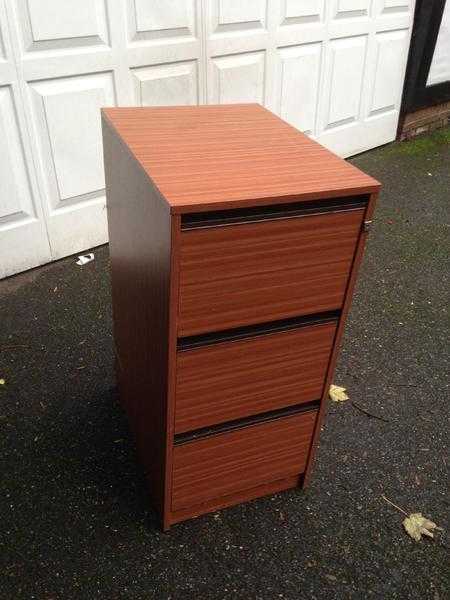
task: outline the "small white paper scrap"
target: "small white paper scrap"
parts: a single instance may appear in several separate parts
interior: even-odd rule
[[[76,260],[76,264],[81,266],[86,264],[94,260],[94,254],[92,253],[90,253],[86,255],[81,255],[79,256],[77,262]]]

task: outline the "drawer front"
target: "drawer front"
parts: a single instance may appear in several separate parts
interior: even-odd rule
[[[341,307],[365,209],[355,210],[241,224],[192,229],[181,232],[179,317],[178,322],[178,336],[185,336],[285,318],[337,309]]]
[[[284,332],[272,333],[235,341],[229,341],[178,352],[177,357],[175,420],[175,432],[180,433],[272,410],[320,399],[336,328],[336,321],[306,326]]]
[[[317,412],[311,411],[268,422],[252,425],[243,428],[175,446],[173,458],[172,511],[197,505],[260,485],[302,473],[305,468]]]

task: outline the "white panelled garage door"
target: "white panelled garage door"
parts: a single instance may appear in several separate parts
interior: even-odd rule
[[[0,278],[105,242],[107,238],[99,107],[115,105],[164,105],[210,103],[259,102],[342,156],[348,156],[387,142],[395,137],[415,0],[0,0]]]

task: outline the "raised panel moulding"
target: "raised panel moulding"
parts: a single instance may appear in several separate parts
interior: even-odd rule
[[[0,225],[8,224],[28,218],[37,217],[33,201],[23,150],[23,146],[15,109],[11,86],[2,86],[0,90],[0,218]]]
[[[296,0],[284,0],[281,4],[281,14],[280,25],[292,25],[313,22],[318,22],[322,20],[324,12],[324,0],[306,0],[299,2]]]
[[[197,61],[188,61],[186,62],[138,68],[132,71],[134,76],[136,104],[143,106],[194,105],[198,103],[198,84]]]
[[[73,0],[59,0],[55,2],[48,0],[20,0],[21,9],[20,18],[25,50],[29,51],[60,50],[83,46],[102,45],[109,44],[108,26],[106,20],[105,0],[77,0],[75,11]]]
[[[100,121],[98,117],[100,108],[106,105],[114,105],[114,92],[111,72],[70,78],[63,78],[32,84],[32,88],[37,96],[37,128],[41,138],[43,153],[42,159],[49,179],[55,178],[57,188],[56,192],[57,196],[52,202],[53,208],[61,208],[60,202],[72,199],[80,202],[87,195],[100,192],[104,187],[101,133]]]
[[[403,82],[403,68],[405,60],[407,36],[407,30],[398,30],[400,31],[384,32],[376,35],[377,50],[375,72],[371,102],[370,114],[372,115],[399,108],[398,106]]]
[[[370,5],[370,0],[337,0],[337,4],[335,14],[336,18],[348,18],[355,17],[368,16]]]
[[[264,88],[265,52],[255,52],[216,58],[213,59],[213,96],[212,101],[220,103],[255,102],[263,103],[264,99]]]
[[[211,10],[212,31],[217,33],[259,28],[264,28],[266,25],[267,0],[256,0],[252,2],[232,2],[221,0],[216,0],[212,3]]]
[[[411,8],[411,0],[385,0],[382,3],[382,14],[390,14],[398,12],[408,12]]]
[[[327,94],[328,102],[328,112],[326,123],[327,128],[334,127],[356,121],[359,115],[366,49],[367,36],[356,36],[356,37],[333,40],[330,44],[331,57],[328,75],[330,79],[329,89]]]
[[[174,37],[187,36],[195,36],[195,6],[193,0],[173,0],[170,2],[150,2],[147,0],[128,0],[128,7],[130,38],[132,41],[161,39]]]
[[[321,42],[279,49],[279,96],[278,113],[285,120],[305,133],[310,134],[315,133],[315,123],[317,110],[321,57]]]

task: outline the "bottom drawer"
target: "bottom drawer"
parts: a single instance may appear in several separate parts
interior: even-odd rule
[[[193,506],[277,480],[302,473],[305,468],[317,412],[312,410],[264,422],[246,426],[242,428],[175,445],[173,459],[172,507],[174,511]]]

